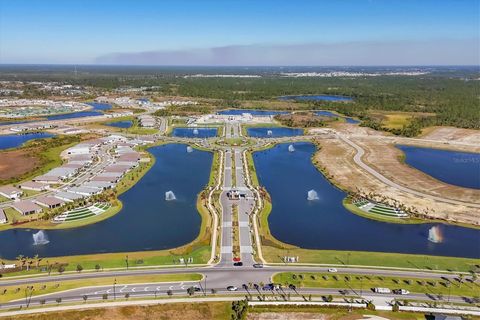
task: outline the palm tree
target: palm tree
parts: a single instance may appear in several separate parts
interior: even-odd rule
[[[21,270],[23,270],[23,265],[20,263],[23,261],[24,257],[23,255],[18,255],[16,258],[16,259],[19,263],[20,267],[21,265]]]

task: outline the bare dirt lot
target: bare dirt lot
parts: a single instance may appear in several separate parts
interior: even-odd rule
[[[135,306],[108,308],[85,310],[78,310],[27,315],[1,318],[7,320],[67,320],[129,320],[133,319],[138,320],[175,320],[198,319],[204,319],[221,320],[230,319],[230,313],[231,303],[227,302],[219,302],[217,303],[181,303],[157,305],[153,306]]]
[[[353,148],[339,139],[317,139],[322,149],[315,155],[315,159],[321,167],[324,167],[330,178],[335,184],[347,191],[380,194],[390,199],[394,199],[410,208],[414,208],[419,212],[433,218],[478,225],[480,224],[480,210],[462,205],[454,205],[416,196],[389,186],[375,178],[354,163],[353,158],[355,152]],[[399,154],[391,142],[368,138],[368,142],[357,138],[353,140],[365,149],[367,153],[364,157],[364,161],[371,165],[386,176],[398,183],[423,192],[443,196],[454,199],[458,198],[478,202],[480,198],[479,190],[473,190],[447,185],[403,164],[398,158]]]
[[[445,140],[472,143],[480,144],[480,131],[478,130],[457,128],[451,127],[432,127],[424,130],[424,134],[422,136],[423,139],[438,140]]]
[[[31,149],[26,149],[22,150],[16,150],[8,151],[0,153],[0,180],[7,180],[16,177],[20,176],[32,170],[40,164],[40,160]]]

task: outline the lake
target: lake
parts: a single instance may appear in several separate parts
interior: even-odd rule
[[[19,147],[25,143],[26,142],[35,139],[49,138],[54,136],[54,134],[47,133],[43,132],[40,132],[36,133],[19,134],[11,135],[0,135],[0,150]]]
[[[128,128],[132,127],[133,123],[133,121],[131,120],[126,120],[122,121],[117,121],[109,122],[105,123],[105,125],[113,127],[122,128]]]
[[[396,146],[405,153],[405,163],[437,179],[446,183],[467,188],[480,189],[480,154],[474,153],[461,152],[403,145]]]
[[[271,116],[281,114],[286,114],[290,113],[287,111],[281,111],[265,110],[245,109],[227,109],[229,110],[224,110],[217,112],[217,114],[224,115],[241,115],[244,113],[249,113],[254,116]]]
[[[278,98],[279,100],[286,101],[290,100],[303,101],[323,101],[344,102],[348,102],[353,101],[353,99],[349,97],[337,95],[290,95],[286,96],[282,96]]]
[[[217,136],[218,129],[216,128],[186,128],[181,127],[177,128],[174,128],[172,132],[172,136],[176,137],[197,138],[206,138],[213,137]]]
[[[92,103],[86,103],[94,108],[93,109],[86,111],[82,111],[70,113],[54,115],[45,117],[48,120],[59,120],[77,118],[93,116],[98,116],[103,115],[103,111],[111,109],[112,107],[110,104],[104,103],[90,102]]]
[[[406,253],[480,258],[480,230],[448,225],[427,223],[423,224],[400,224],[380,222],[355,215],[343,207],[342,202],[346,194],[332,185],[328,181],[314,166],[310,160],[316,149],[312,143],[293,143],[295,152],[288,152],[289,143],[280,144],[270,149],[254,152],[254,161],[260,184],[265,186],[271,197],[273,207],[268,219],[272,235],[283,242],[309,249],[346,250]],[[443,235],[443,243],[433,243],[428,240],[429,229],[438,225]],[[308,201],[307,196],[308,190],[315,190],[318,194],[318,200]]]
[[[187,144],[168,144],[150,148],[149,151],[157,158],[154,165],[137,184],[119,197],[123,204],[122,210],[116,215],[106,220],[80,228],[49,230],[45,231],[50,241],[47,245],[33,246],[32,234],[39,230],[14,229],[0,232],[0,258],[13,259],[20,254],[31,257],[38,253],[41,257],[111,252],[120,252],[167,249],[183,245],[195,239],[200,230],[201,218],[196,208],[197,195],[208,182],[213,157],[212,153],[198,150],[192,153],[186,152]],[[165,195],[166,191],[173,191],[177,199],[173,201],[165,201]]]
[[[273,138],[291,136],[296,136],[303,135],[303,129],[283,127],[247,127],[247,132],[248,136],[252,137],[267,138]]]
[[[316,111],[315,114],[321,116],[336,118],[341,118],[345,119],[345,122],[352,124],[356,124],[360,123],[360,121],[350,117],[348,117],[331,112],[331,111],[322,110],[320,111]]]

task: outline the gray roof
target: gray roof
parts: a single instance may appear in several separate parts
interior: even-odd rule
[[[45,186],[47,185],[32,181],[29,181],[22,183],[19,185],[22,189],[22,187],[34,188],[38,188],[41,189],[47,187]]]
[[[112,188],[116,185],[114,183],[103,181],[89,181],[84,183],[80,186],[85,187],[101,189],[108,188]]]
[[[9,185],[5,186],[1,186],[0,189],[0,193],[4,193],[5,194],[10,195],[18,193],[21,193],[22,191],[12,186],[8,186]]]
[[[64,200],[66,199],[71,201],[84,198],[85,196],[78,194],[68,192],[60,191],[55,194],[54,197]]]
[[[43,209],[42,208],[33,202],[28,200],[21,200],[23,201],[14,202],[12,205],[13,208],[22,213],[26,213],[34,211],[40,211]]]
[[[61,205],[65,203],[66,202],[62,200],[54,197],[52,196],[39,196],[34,199],[35,202],[41,205],[54,206]]]
[[[88,195],[96,194],[100,192],[100,190],[96,188],[84,187],[71,187],[66,191],[78,194],[90,194]]]

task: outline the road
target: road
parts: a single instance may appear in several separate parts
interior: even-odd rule
[[[468,206],[469,207],[480,208],[480,203],[473,203],[467,202],[441,197],[436,196],[426,193],[420,192],[398,184],[384,176],[373,168],[369,166],[364,162],[363,162],[362,158],[365,153],[364,149],[362,148],[351,140],[344,136],[339,136],[340,139],[351,146],[357,151],[353,159],[356,164],[380,181],[385,184],[394,188],[420,197],[451,204]]]
[[[46,304],[55,304],[56,298],[61,298],[63,303],[75,301],[79,302],[83,301],[83,296],[87,295],[89,300],[102,299],[103,295],[107,294],[109,299],[115,298],[123,298],[127,293],[132,297],[143,297],[166,296],[169,290],[173,295],[185,295],[188,287],[197,286],[201,289],[196,294],[211,294],[211,288],[221,295],[234,294],[251,294],[255,296],[262,294],[272,295],[287,294],[294,296],[313,294],[318,295],[335,295],[344,294],[371,299],[390,301],[400,296],[389,294],[376,294],[368,288],[349,288],[347,284],[344,289],[314,288],[298,288],[294,290],[287,288],[279,290],[255,290],[253,286],[249,289],[249,284],[270,283],[272,275],[278,272],[291,271],[300,272],[328,272],[326,267],[313,267],[287,266],[267,267],[261,269],[241,267],[200,267],[167,269],[111,271],[57,275],[34,278],[4,280],[0,282],[1,286],[11,285],[18,286],[43,282],[46,280],[59,283],[68,279],[73,280],[91,278],[116,277],[116,284],[80,288],[31,298],[30,306],[39,305],[41,300],[46,300]],[[182,273],[200,273],[204,275],[203,281],[196,281],[157,283],[122,284],[122,276],[148,275]],[[394,276],[412,278],[428,277],[438,279],[442,277],[452,278],[452,274],[442,274],[396,270],[370,270],[359,268],[338,268],[338,273],[352,273],[360,275]],[[435,295],[423,294],[412,294],[401,296],[402,299],[439,301],[440,297],[446,301],[448,292],[444,292],[443,298]],[[26,304],[25,299],[4,303],[0,307],[6,309]],[[456,302],[464,302],[465,298],[452,296],[449,301]],[[226,291],[227,286],[235,286],[240,289],[236,292]],[[246,290],[242,285],[247,285]]]

